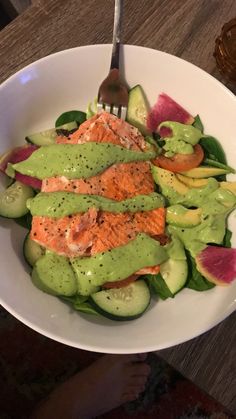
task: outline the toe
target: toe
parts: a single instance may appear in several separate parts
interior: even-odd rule
[[[143,388],[143,386],[144,388],[147,382],[148,378],[149,377],[143,376],[139,376],[135,377],[135,380],[130,380],[129,385],[131,386],[135,385],[135,386],[139,387],[139,386]]]
[[[131,386],[129,386],[129,389],[128,387],[127,393],[131,394],[135,394],[137,398],[138,396],[139,398],[139,396],[145,389],[145,383],[141,383],[143,384],[135,384]]]
[[[122,404],[128,402],[135,400],[139,397],[139,393],[131,392],[127,393],[122,396]]]
[[[147,382],[147,377],[143,377],[145,376],[141,377],[135,377],[135,379],[131,380],[130,381],[127,385],[126,390],[127,393],[132,393],[139,394],[145,390]]]
[[[150,366],[146,363],[142,362],[143,363],[139,362],[141,363],[134,363],[129,366],[130,371],[130,375],[135,377],[138,376],[143,376],[147,377],[150,374],[151,370]]]

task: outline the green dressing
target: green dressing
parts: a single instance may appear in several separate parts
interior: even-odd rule
[[[193,257],[198,253],[205,248],[207,243],[222,244],[225,233],[226,220],[229,213],[236,205],[236,196],[231,192],[218,187],[217,189],[212,188],[210,193],[209,185],[204,188],[200,188],[190,189],[186,196],[179,196],[177,201],[189,206],[197,206],[201,208],[201,221],[198,225],[186,228],[175,226],[169,226],[169,231],[173,234],[177,235],[184,245],[191,253]],[[210,178],[207,183],[214,184],[213,179]]]
[[[226,212],[224,215],[216,216],[206,216],[206,219],[204,220],[197,226],[189,228],[182,228],[174,226],[169,226],[169,230],[171,234],[176,234],[183,243],[185,248],[190,251],[191,255],[194,257],[201,251],[206,247],[207,243],[221,244],[223,240],[225,234],[226,220],[228,214]]]
[[[166,183],[161,185],[163,195],[166,197],[171,205],[178,204],[182,204],[188,207],[201,207],[206,201],[211,194],[219,188],[217,180],[213,178],[209,178],[207,183],[208,184],[200,188],[188,188],[187,193],[183,194],[178,193],[174,188],[170,186]]]
[[[41,179],[56,176],[65,176],[69,179],[87,178],[99,174],[112,165],[118,163],[126,163],[134,161],[142,161],[154,159],[157,153],[153,150],[145,152],[141,152],[129,150],[120,146],[108,143],[103,143],[89,142],[84,144],[55,144],[41,147],[37,150],[27,159],[21,162],[12,165],[13,169],[23,174]]]
[[[183,245],[181,241],[176,235],[172,234],[171,241],[171,242],[165,245],[165,250],[167,251],[168,257],[174,260],[186,260],[186,256],[185,251]]]
[[[172,137],[164,137],[165,144],[162,148],[166,151],[165,156],[170,157],[177,153],[184,154],[192,154],[194,150],[193,151],[193,146],[197,144],[202,137],[204,136],[200,130],[191,125],[182,124],[177,122],[166,121],[159,124],[159,129],[163,127],[171,129],[172,133]]]
[[[109,251],[97,254],[91,257],[75,258],[70,259],[74,271],[79,281],[87,282],[93,285],[100,286],[106,282],[117,281],[127,278],[135,272],[142,268],[157,265],[168,259],[167,253],[163,246],[161,246],[159,242],[153,239],[144,233],[139,233],[136,238],[124,246],[120,246]]]
[[[154,192],[149,195],[140,195],[120,202],[100,196],[94,195],[77,194],[69,192],[61,192],[44,193],[37,194],[34,198],[27,200],[27,206],[33,216],[45,216],[58,218],[74,214],[88,211],[92,207],[97,209],[114,213],[127,212],[149,211],[164,206],[164,198],[159,194]]]

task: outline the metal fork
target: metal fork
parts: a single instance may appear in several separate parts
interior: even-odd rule
[[[127,110],[128,102],[128,91],[126,86],[121,82],[119,74],[119,58],[120,46],[121,24],[121,18],[123,6],[123,0],[115,0],[114,20],[113,37],[112,57],[111,60],[110,70],[108,75],[99,87],[97,109],[99,113],[103,110],[109,113],[113,114],[124,120],[126,119]]]

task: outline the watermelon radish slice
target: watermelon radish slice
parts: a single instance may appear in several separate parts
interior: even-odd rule
[[[6,152],[0,159],[0,171],[4,173],[5,173],[8,163],[10,163],[14,164],[27,159],[34,151],[38,149],[38,147],[34,145],[25,145],[27,146],[23,146],[17,147]],[[26,185],[30,186],[35,189],[41,189],[41,183],[42,183],[39,179],[29,176],[23,175],[17,172],[15,172],[15,179]]]
[[[8,151],[3,155],[1,156],[0,161],[0,171],[5,172],[8,163],[17,163],[21,161],[26,160],[38,147],[34,145],[25,145],[27,146],[22,146],[14,148]]]
[[[227,248],[216,246],[209,245],[197,255],[196,260],[197,268],[202,275],[209,281],[218,285],[229,285],[236,277],[236,249],[232,248]]]
[[[30,176],[24,175],[18,172],[15,172],[15,179],[26,185],[30,186],[34,189],[42,190],[41,189],[42,182],[41,180]]]
[[[158,128],[158,131],[161,137],[163,138],[167,137],[171,137],[172,136],[172,132],[171,128],[163,126],[162,127],[161,126],[159,130]]]
[[[179,122],[185,124],[191,124],[194,122],[194,118],[180,105],[165,93],[160,94],[156,103],[148,115],[147,120],[147,128],[152,132],[156,132],[160,123],[166,121],[170,121]],[[165,128],[165,132],[161,132],[161,136],[170,136],[171,131],[172,130]]]

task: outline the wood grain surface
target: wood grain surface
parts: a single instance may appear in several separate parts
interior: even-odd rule
[[[32,6],[0,32],[0,83],[26,65],[42,57],[61,50],[82,45],[101,43],[110,43],[112,38],[114,0],[34,0]],[[125,15],[123,25],[123,43],[140,45],[161,50],[173,54],[193,63],[210,73],[219,80],[224,81],[217,69],[213,54],[216,36],[220,33],[221,28],[224,23],[236,16],[236,0],[125,0]],[[192,380],[236,414],[236,312],[209,332],[186,343],[158,352],[161,356],[186,376]],[[228,85],[234,92],[236,87]]]

